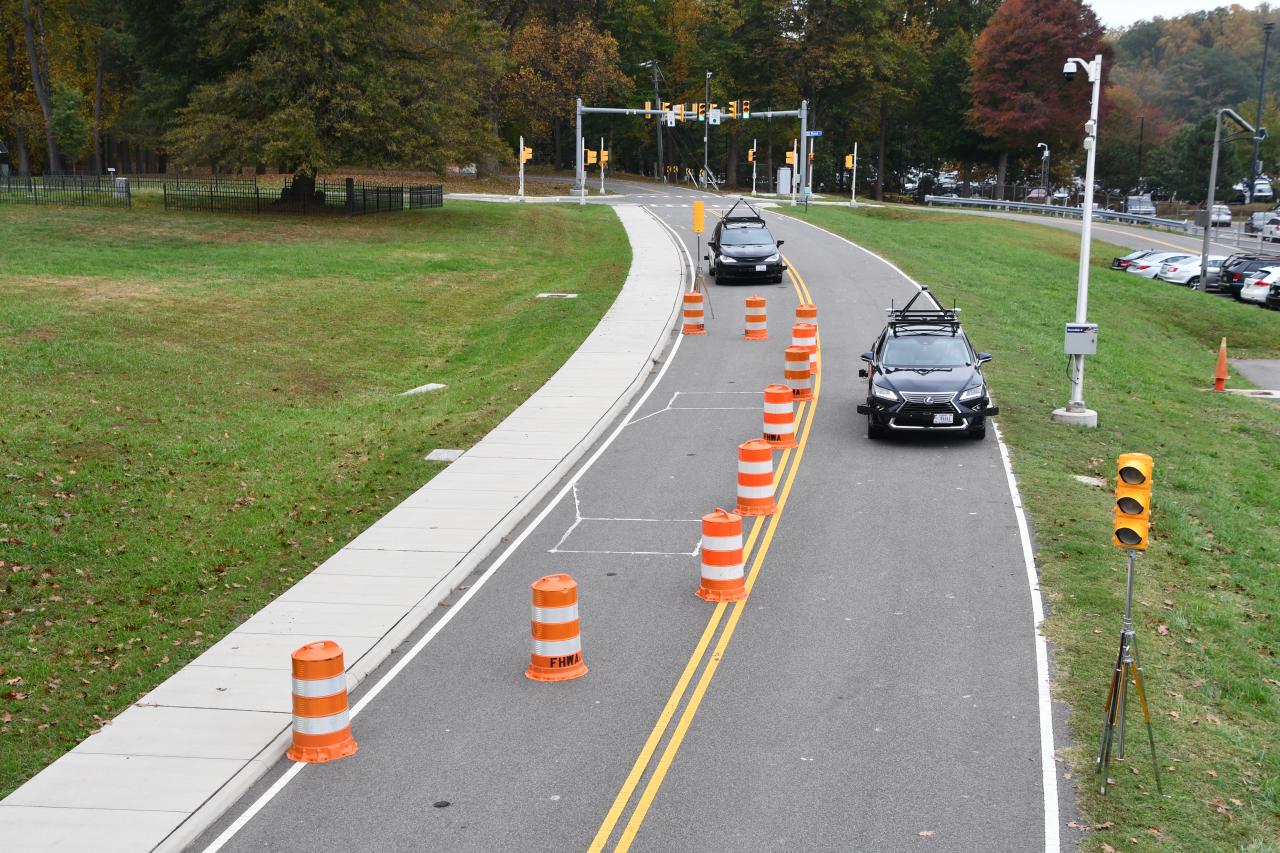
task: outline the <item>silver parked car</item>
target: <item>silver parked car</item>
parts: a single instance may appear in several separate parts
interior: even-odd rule
[[[1193,255],[1187,260],[1166,260],[1161,266],[1154,278],[1172,283],[1188,285],[1193,288],[1198,288],[1200,280],[1200,256]],[[1211,283],[1216,283],[1223,262],[1226,258],[1222,256],[1208,256],[1206,271],[1207,280]]]

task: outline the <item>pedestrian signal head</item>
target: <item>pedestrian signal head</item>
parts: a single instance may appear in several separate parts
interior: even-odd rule
[[[609,152],[605,149],[601,149],[599,153],[599,161],[602,166],[608,164],[609,160]]]
[[[1153,460],[1149,455],[1140,453],[1126,453],[1117,458],[1117,479],[1113,525],[1113,545],[1134,550],[1147,550],[1150,531],[1151,489],[1153,476]]]
[[[587,165],[593,165],[597,163],[597,155],[595,150],[591,149],[584,149],[585,157],[583,162]]]
[[[521,162],[528,162],[532,159],[533,155],[533,151],[531,147],[523,147],[521,155]]]
[[[794,165],[796,161],[795,152],[793,151],[787,151],[785,157],[785,162],[790,165]]]

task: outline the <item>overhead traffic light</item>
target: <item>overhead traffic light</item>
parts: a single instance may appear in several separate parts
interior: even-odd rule
[[[708,105],[705,103],[698,103],[697,105],[698,121],[705,122],[707,118],[707,109]]]
[[[741,113],[743,119],[750,119],[750,100],[744,98],[741,102]]]
[[[846,170],[852,170],[854,161],[852,154],[846,154],[844,160],[844,166]]]
[[[1149,539],[1153,461],[1149,455],[1141,453],[1126,453],[1117,458],[1117,481],[1115,493],[1115,509],[1113,527],[1113,545],[1127,549],[1147,550]]]
[[[647,121],[650,121],[654,117],[647,112],[652,109],[652,102],[647,99],[644,103],[644,108],[646,112],[643,118]]]
[[[738,116],[739,101],[734,100],[727,103],[727,117],[736,119]]]
[[[685,105],[682,103],[677,103],[674,108],[674,113],[676,121],[681,122],[685,121]]]

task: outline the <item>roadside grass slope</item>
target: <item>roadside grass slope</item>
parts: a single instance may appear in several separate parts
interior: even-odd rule
[[[1262,401],[1207,393],[1223,335],[1234,357],[1280,358],[1280,313],[1105,269],[1111,257],[1128,251],[1095,242],[1089,317],[1100,324],[1099,355],[1086,359],[1086,402],[1100,413],[1097,431],[1051,424],[1049,413],[1067,400],[1069,384],[1062,348],[1063,323],[1074,317],[1078,237],[1045,226],[889,209],[855,211],[815,207],[802,216],[892,260],[948,304],[954,299],[975,345],[996,355],[988,370],[1020,487],[1032,518],[1040,573],[1051,614],[1046,629],[1054,647],[1055,695],[1071,704],[1074,747],[1065,751],[1060,781],[1075,786],[1090,827],[1081,843],[1085,850],[1275,851],[1280,834],[1280,550],[1280,407]],[[1110,546],[1114,459],[1124,451],[1146,451],[1155,458],[1153,544],[1138,564],[1135,619],[1167,798],[1157,799],[1138,704],[1131,704],[1127,762],[1112,765],[1116,786],[1100,797],[1093,769],[1105,693],[1118,646],[1124,588],[1125,553]],[[1107,490],[1081,484],[1073,474],[1107,478]],[[857,287],[856,267],[847,285]]]
[[[612,302],[630,265],[630,243],[611,210],[599,207],[451,203],[443,209],[359,218],[169,214],[145,202],[132,211],[0,207],[5,257],[0,266],[0,571],[0,797],[6,794],[282,592],[441,469],[422,459],[432,448],[467,448],[540,386],[578,346]],[[403,397],[398,393],[429,382],[446,383],[448,390]],[[577,300],[537,300],[539,291],[577,291]]]

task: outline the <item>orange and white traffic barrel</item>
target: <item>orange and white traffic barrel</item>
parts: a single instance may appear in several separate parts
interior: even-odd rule
[[[784,373],[787,385],[790,387],[794,400],[812,400],[812,371],[810,363],[810,353],[802,346],[788,346],[785,351],[785,368]]]
[[[289,759],[300,762],[319,763],[343,758],[355,754],[358,748],[350,729],[345,668],[342,648],[335,642],[326,640],[305,645],[292,652],[293,716],[292,744],[287,753]]]
[[[682,333],[686,335],[701,335],[706,333],[705,327],[703,301],[704,297],[702,293],[697,291],[683,293],[683,315],[684,319]]]
[[[752,340],[768,340],[766,298],[759,296],[750,296],[745,299],[745,339]]]
[[[772,447],[763,439],[753,439],[739,445],[737,503],[734,512],[742,516],[761,516],[773,514],[776,509],[773,478]]]
[[[804,347],[809,353],[810,368],[812,374],[818,374],[817,357],[818,348],[817,335],[817,326],[811,323],[803,322],[798,322],[793,325],[792,338],[792,346]]]
[[[817,310],[816,305],[808,303],[804,303],[797,306],[795,312],[795,319],[797,323],[808,323],[817,326]]]
[[[794,403],[792,390],[787,385],[771,384],[764,389],[763,418],[763,439],[776,449],[793,448],[797,446],[795,427]]]
[[[702,517],[701,568],[701,579],[699,588],[695,594],[702,599],[714,602],[737,601],[748,597],[745,586],[742,529],[742,517],[718,507],[716,510]]]
[[[587,673],[582,654],[576,582],[567,574],[559,573],[542,577],[532,584],[532,650],[530,662],[525,674],[532,680],[547,682],[567,681],[581,677]]]

